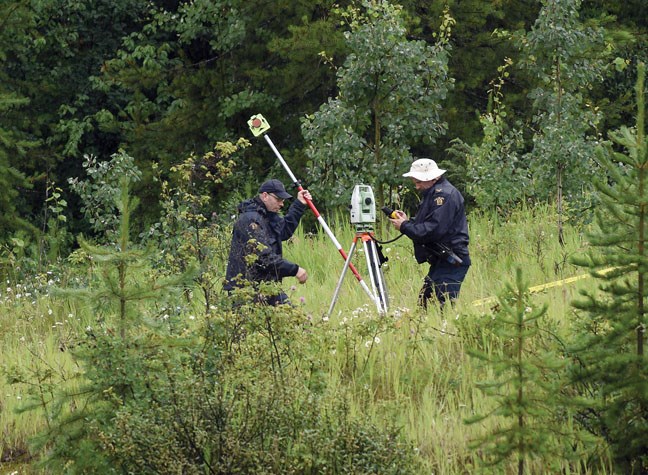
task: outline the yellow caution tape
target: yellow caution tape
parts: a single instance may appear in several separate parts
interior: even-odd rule
[[[589,273],[580,275],[556,281],[535,286],[529,288],[529,293],[535,293],[540,292],[546,289],[567,284],[586,278],[591,277]],[[489,297],[473,301],[473,306],[480,306],[486,304],[495,302],[497,298],[495,297]],[[608,268],[600,271],[601,274],[605,274],[609,272],[615,268]]]

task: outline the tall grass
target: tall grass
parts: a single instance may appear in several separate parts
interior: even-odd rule
[[[534,295],[535,303],[548,305],[548,317],[558,333],[570,331],[571,299],[580,289],[595,285],[581,270],[569,264],[569,257],[587,247],[581,228],[569,227],[565,229],[565,246],[560,246],[555,229],[555,217],[550,207],[519,211],[503,223],[494,216],[473,214],[469,218],[472,264],[456,305],[441,312],[434,308],[425,313],[416,308],[417,295],[429,266],[416,264],[410,239],[403,238],[382,247],[388,260],[384,270],[390,301],[390,311],[378,336],[379,343],[373,342],[363,330],[371,319],[379,319],[371,302],[351,274],[347,274],[332,316],[325,324],[339,335],[339,341],[355,338],[356,371],[352,371],[352,382],[356,389],[356,410],[370,417],[395,414],[407,435],[417,442],[418,451],[429,461],[430,473],[471,473],[474,459],[466,444],[489,426],[465,426],[464,419],[476,413],[488,413],[489,401],[476,390],[476,383],[490,376],[475,368],[467,353],[468,348],[491,350],[492,341],[484,337],[479,326],[507,282],[513,281],[516,268],[522,268],[531,286],[540,288]],[[303,246],[304,236],[298,234],[291,245],[286,246],[286,256],[311,271],[311,279],[305,286],[293,286],[293,301],[303,301],[304,309],[316,319],[325,315],[344,263],[332,244],[320,238]],[[338,351],[330,355],[331,381],[339,381],[349,368],[348,355]],[[337,239],[349,249],[355,232],[352,226],[343,223],[335,226]],[[362,253],[357,252],[354,262],[361,275],[365,277],[369,274]],[[393,230],[383,229],[377,239],[387,241],[397,236]],[[564,283],[560,281],[574,276],[585,277]]]
[[[504,222],[493,216],[474,214],[469,216],[472,264],[456,305],[442,311],[432,308],[426,313],[416,307],[417,296],[428,267],[415,264],[410,240],[403,238],[382,246],[388,259],[384,271],[389,297],[389,313],[381,316],[351,273],[347,273],[332,315],[326,315],[345,262],[325,234],[306,234],[300,229],[284,249],[285,257],[304,267],[310,275],[306,285],[299,285],[295,279],[286,279],[283,286],[293,301],[314,324],[314,330],[330,335],[330,346],[318,356],[328,370],[326,382],[333,391],[337,387],[351,388],[351,410],[378,423],[396,420],[404,436],[413,441],[417,451],[426,462],[426,473],[454,474],[474,472],[477,458],[468,443],[495,422],[467,426],[463,421],[470,415],[487,412],[491,402],[476,389],[476,383],[489,377],[488,370],[479,367],[466,355],[469,347],[496,352],[498,343],[484,336],[482,323],[488,320],[495,298],[520,266],[531,285],[554,283],[578,274],[579,270],[568,264],[568,257],[587,246],[580,228],[565,226],[565,247],[559,245],[555,229],[555,215],[549,207],[520,211]],[[78,369],[73,366],[67,347],[77,334],[91,325],[93,317],[68,300],[54,298],[49,291],[55,280],[68,278],[75,270],[71,267],[59,269],[60,276],[37,276],[38,284],[9,281],[0,294],[0,365],[4,376],[0,383],[0,451],[6,460],[28,451],[28,439],[48,425],[47,411],[16,412],[24,406],[26,395],[42,393],[43,409],[55,386],[67,384]],[[580,289],[593,286],[591,279],[584,278],[573,282],[551,286],[533,295],[539,304],[548,304],[548,316],[556,333],[569,332],[571,312],[569,301]],[[356,233],[350,224],[342,222],[331,226],[338,240],[348,250]],[[378,222],[376,236],[381,242],[396,238],[396,232]],[[353,263],[364,278],[368,276],[363,251],[358,247]],[[26,299],[24,289],[30,286],[36,288]],[[202,316],[194,311],[197,325]]]
[[[558,281],[582,272],[568,263],[569,256],[584,249],[587,244],[583,239],[581,228],[567,227],[565,233],[565,247],[560,246],[555,228],[555,217],[550,207],[519,211],[502,223],[496,216],[475,214],[469,216],[470,246],[472,265],[464,283],[456,309],[457,313],[472,312],[478,301],[495,296],[502,287],[514,277],[516,267],[521,267],[532,286]],[[303,302],[306,310],[318,315],[326,313],[345,262],[330,240],[324,235],[305,235],[298,231],[291,241],[284,249],[285,256],[304,267],[309,273],[309,283],[300,287],[295,280],[285,279],[285,285],[292,292],[294,302]],[[383,252],[388,259],[384,269],[391,310],[414,309],[418,293],[428,269],[427,265],[418,265],[413,258],[412,242],[407,238],[403,237],[391,243],[383,245]],[[335,309],[337,315],[371,303],[351,272],[347,272]],[[350,223],[342,222],[333,226],[335,235],[347,252],[356,233]],[[561,294],[566,303],[580,285],[587,285],[587,281],[554,288],[551,292],[551,300]],[[400,236],[392,227],[386,228],[377,222],[376,239],[385,242]],[[368,280],[367,265],[360,245],[355,252],[354,264],[362,277]]]
[[[77,335],[91,320],[80,312],[69,302],[51,298],[50,291],[53,286],[60,285],[59,278],[50,273],[31,276],[20,282],[6,280],[0,295],[0,333],[2,348],[0,355],[0,368],[2,375],[0,382],[0,455],[4,461],[18,459],[29,454],[28,442],[30,438],[48,425],[48,411],[22,411],[26,406],[36,403],[45,407],[52,399],[53,393],[58,386],[71,383],[80,368],[74,366],[67,349]]]

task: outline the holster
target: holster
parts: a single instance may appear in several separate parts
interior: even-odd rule
[[[434,243],[430,244],[424,244],[423,247],[430,252],[430,256],[427,261],[434,267],[441,259],[453,265],[454,266],[459,267],[463,262],[461,258],[448,246],[444,244],[438,243]]]

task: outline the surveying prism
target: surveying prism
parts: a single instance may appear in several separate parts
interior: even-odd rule
[[[260,114],[252,116],[248,122],[248,126],[255,137],[257,137],[263,134],[269,130],[270,126],[266,119]]]
[[[350,207],[350,221],[354,225],[356,232],[341,275],[335,290],[328,314],[330,316],[337,300],[339,291],[359,240],[362,242],[369,272],[371,285],[379,314],[386,314],[388,306],[388,296],[382,269],[382,264],[385,260],[373,234],[376,215],[375,199],[371,187],[366,185],[356,185],[353,190]]]

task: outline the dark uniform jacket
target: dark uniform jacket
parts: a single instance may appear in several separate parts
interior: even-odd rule
[[[435,263],[436,256],[429,245],[435,243],[445,244],[453,250],[462,260],[464,265],[470,265],[468,248],[469,240],[468,228],[464,205],[464,200],[461,194],[443,175],[432,187],[424,191],[415,217],[402,223],[400,231],[413,240],[415,257],[419,264],[426,262]]]
[[[300,201],[295,199],[284,218],[276,213],[268,211],[259,196],[242,202],[238,207],[239,216],[234,226],[224,289],[229,290],[244,285],[244,281],[258,282],[263,281],[281,281],[282,278],[296,275],[299,269],[298,265],[287,260],[282,257],[282,241],[289,239],[295,231],[306,208]]]

